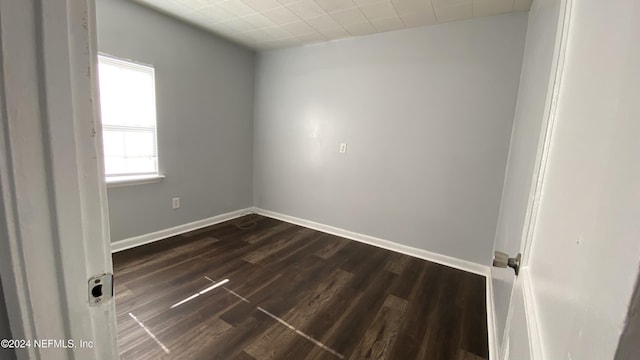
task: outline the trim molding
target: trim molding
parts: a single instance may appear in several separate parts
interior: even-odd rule
[[[489,360],[500,360],[498,339],[496,326],[495,311],[495,306],[492,279],[491,273],[492,269],[488,267],[488,271],[486,278],[486,284],[487,328],[488,338],[489,356]]]
[[[112,177],[111,179],[107,178],[106,181],[107,188],[113,188],[129,186],[147,184],[156,183],[161,181],[165,179],[165,175],[153,175],[149,176],[128,176]]]
[[[111,249],[112,253],[121,251],[160,240],[173,236],[188,232],[230,220],[249,214],[253,212],[253,208],[249,207],[249,208],[242,209],[222,214],[208,218],[180,225],[151,233],[133,237],[111,243]]]
[[[437,263],[443,265],[484,276],[486,277],[489,272],[489,267],[487,266],[464,260],[459,259],[417,248],[378,238],[323,224],[255,207],[252,212],[262,215],[327,233],[375,246],[381,248]]]
[[[522,287],[523,297],[527,324],[526,324],[528,332],[531,357],[532,360],[540,360],[544,359],[543,354],[543,347],[541,335],[539,329],[538,319],[536,310],[532,280],[527,267],[524,267],[519,274]]]

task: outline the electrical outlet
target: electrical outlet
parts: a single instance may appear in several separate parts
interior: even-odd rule
[[[347,144],[345,143],[341,143],[339,148],[339,152],[343,154],[345,154],[347,151]]]
[[[172,199],[172,208],[175,209],[179,209],[180,207],[180,198],[178,197],[176,197]]]

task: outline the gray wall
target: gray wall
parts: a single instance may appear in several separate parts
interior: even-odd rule
[[[98,0],[97,5],[98,35],[98,50],[111,55],[154,65],[156,72],[156,87],[159,157],[159,165],[166,178],[161,183],[114,188],[108,190],[112,242],[119,240],[156,231],[251,206],[252,202],[253,92],[254,52],[149,9],[127,1],[117,0]],[[172,210],[172,197],[181,197],[181,209]]]
[[[258,207],[334,226],[482,264],[490,263],[520,73],[527,20],[525,12],[392,32],[302,47],[259,53],[256,80],[254,161],[255,165],[254,202]],[[338,153],[339,142],[348,142],[348,153],[344,155]]]

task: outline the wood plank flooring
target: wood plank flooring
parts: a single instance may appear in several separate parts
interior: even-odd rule
[[[249,216],[114,254],[115,285],[120,359],[402,359],[480,360],[488,358],[485,289],[485,279],[480,276],[258,215]]]

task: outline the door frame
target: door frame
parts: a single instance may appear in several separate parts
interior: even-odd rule
[[[531,193],[523,231],[523,238],[521,243],[522,263],[521,267],[526,267],[530,258],[530,252],[534,237],[536,220],[539,212],[539,206],[542,193],[542,189],[546,172],[549,152],[557,115],[557,103],[560,90],[562,74],[563,74],[572,5],[572,0],[560,0],[560,8],[558,20],[554,57],[552,61],[552,72],[546,99],[545,103],[544,128],[540,136],[538,152],[536,156],[535,168],[534,172],[535,174],[531,189]]]
[[[0,211],[0,271],[13,339],[32,340],[73,340],[77,346],[81,340],[93,342],[93,347],[58,349],[30,347],[15,350],[18,359],[111,359],[118,358],[114,299],[95,307],[89,307],[88,280],[95,275],[112,272],[109,238],[108,206],[104,177],[97,83],[97,48],[95,8],[94,0],[0,0],[0,196],[2,200]]]
[[[530,192],[520,248],[522,256],[519,276],[515,279],[511,295],[511,302],[514,298],[514,293],[518,287],[516,282],[520,282],[523,294],[531,356],[533,360],[543,359],[542,348],[533,296],[533,290],[528,266],[534,239],[538,213],[547,166],[557,115],[557,106],[565,60],[573,0],[560,0],[560,9],[558,17],[557,31],[551,68],[552,70],[546,97],[543,124],[534,166],[534,176]],[[496,346],[499,350],[499,358],[509,356],[509,342],[507,341],[513,315],[512,310],[514,306],[510,303],[503,336],[503,343]]]

